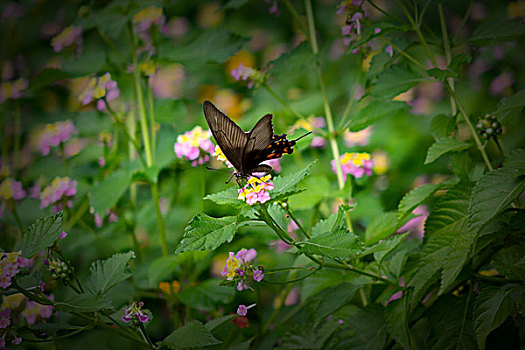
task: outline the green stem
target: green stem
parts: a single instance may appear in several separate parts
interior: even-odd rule
[[[348,116],[349,115],[355,101],[355,97],[359,86],[359,82],[361,77],[362,71],[362,64],[360,64],[358,70],[355,82],[354,81],[352,92],[350,96],[340,121],[338,124],[338,129],[343,133],[346,128],[341,130],[340,128],[344,125]]]
[[[323,97],[323,104],[329,131],[328,136],[333,156],[336,166],[336,172],[339,189],[343,191],[344,185],[344,181],[340,159],[340,154],[336,138],[337,132],[335,129],[332,115],[327,95],[320,62],[318,56],[319,51],[316,37],[316,33],[311,2],[311,0],[305,0],[305,4],[307,15],[309,29],[310,33],[309,37],[313,54],[315,58],[315,64],[317,72],[322,95]],[[346,217],[347,226],[351,233],[353,231],[351,221],[349,214],[347,212]]]
[[[21,221],[16,209],[15,203],[12,203],[11,210],[13,217],[19,229],[20,233],[20,237],[21,237],[24,231],[24,228]]]
[[[462,106],[459,102],[455,93],[450,86],[447,81],[445,85],[448,91],[448,92],[453,99],[460,113],[463,117],[469,128],[471,133],[488,169],[491,171],[493,170],[491,163],[479,138],[474,127]]]
[[[498,139],[497,135],[494,135],[494,138],[493,138],[496,145],[503,159],[505,156],[505,154],[502,146]]]
[[[422,64],[405,51],[401,49],[401,48],[394,44],[390,41],[386,39],[382,39],[385,43],[389,45],[400,54],[419,68],[425,71],[428,69]]]
[[[378,6],[372,1],[371,0],[367,0],[374,8],[386,16],[402,24],[405,24],[405,22],[382,9]]]
[[[290,217],[295,223],[299,228],[306,238],[311,238],[307,232],[305,230],[302,225],[289,208],[287,205],[285,208],[284,208]]]
[[[59,147],[63,160],[65,175],[68,176],[69,176],[69,169],[67,159],[66,157],[64,143],[61,142],[59,145]]]
[[[283,0],[284,5],[285,5],[292,16],[294,20],[297,24],[299,28],[303,35],[308,38],[308,33],[304,24],[294,7],[292,3],[288,0]]]
[[[144,82],[146,89],[147,96],[148,102],[148,108],[150,117],[151,137],[152,154],[155,155],[156,153],[156,123],[154,107],[154,103],[152,91],[148,83],[147,78],[146,79],[145,77]]]
[[[339,264],[331,263],[323,263],[323,267],[325,267],[339,269],[351,271],[361,275],[367,276],[375,280],[381,281],[381,282],[397,286],[397,284],[396,283],[384,278],[378,276],[372,273],[367,272],[358,268],[348,265]]]
[[[79,208],[76,211],[73,215],[71,215],[69,220],[64,226],[64,230],[67,231],[75,225],[81,218],[88,209],[89,207],[89,199],[86,197]]]
[[[308,273],[301,277],[289,280],[283,282],[271,281],[265,279],[264,282],[264,283],[273,284],[289,284],[297,282],[303,280],[316,273],[320,270],[318,269],[316,269]]]
[[[319,203],[317,204],[316,204],[311,215],[308,231],[308,236],[311,236],[311,232],[317,221],[317,217],[319,213],[320,203]]]
[[[447,29],[442,4],[438,4],[438,8],[443,39],[443,45],[446,58],[447,62],[447,66],[450,65],[451,59],[451,51],[449,42],[448,37]],[[457,111],[456,105],[453,98],[449,96],[451,108],[451,113],[453,116],[456,115]],[[455,90],[454,81],[452,77],[448,77],[447,81],[450,86],[452,90]]]
[[[150,138],[150,132],[149,132],[143,93],[141,83],[141,74],[137,56],[136,51],[136,38],[133,31],[131,23],[129,25],[129,29],[132,43],[133,59],[133,63],[134,67],[133,74],[134,89],[139,111],[141,130],[144,145],[146,156],[146,162],[148,167],[151,167],[153,165],[153,161]]]
[[[14,142],[13,163],[13,167],[15,172],[17,171],[19,162],[19,155],[21,140],[22,129],[20,113],[20,104],[18,100],[15,100],[14,103],[15,107],[14,110]]]
[[[158,185],[155,181],[155,183],[151,184],[151,190],[155,209],[159,234],[163,256],[168,256],[168,245],[165,228],[160,207]]]
[[[269,214],[266,205],[262,204],[260,207],[261,209],[260,213],[261,213],[262,218],[270,228],[272,228],[282,241],[290,245],[294,245],[294,240],[290,237],[286,231],[285,231],[276,223],[274,221]]]
[[[286,271],[293,271],[298,270],[311,271],[315,268],[312,267],[283,267],[285,268],[266,269],[264,270],[264,274],[267,275],[281,272]]]

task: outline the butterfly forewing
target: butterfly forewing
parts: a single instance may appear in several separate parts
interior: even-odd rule
[[[243,156],[243,167],[242,172],[247,173],[255,172],[253,171],[260,163],[267,159],[261,159],[260,155],[271,145],[273,138],[272,114],[267,114],[261,118],[251,131],[248,134],[248,141],[247,141]]]
[[[242,163],[243,155],[248,139],[248,135],[228,117],[220,111],[209,101],[205,101],[203,105],[204,112],[207,122],[218,145],[227,158],[237,170],[242,171],[243,168]]]

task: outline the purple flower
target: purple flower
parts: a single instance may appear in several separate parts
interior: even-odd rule
[[[237,285],[237,289],[238,291],[242,291],[248,289],[248,287],[244,281],[245,280],[240,280],[242,281],[239,281]]]
[[[127,308],[124,308],[124,314],[121,318],[123,321],[127,323],[133,320],[135,320],[142,323],[148,322],[150,319],[148,315],[143,311],[142,310],[144,303],[142,302],[136,303],[138,302],[133,302],[131,306]]]
[[[177,157],[191,161],[191,166],[196,166],[208,161],[210,156],[214,154],[215,148],[210,139],[212,133],[208,130],[204,131],[200,126],[196,126],[195,128],[177,137],[177,141],[174,145],[174,151]]]
[[[42,209],[48,207],[49,205],[53,205],[53,212],[57,212],[62,209],[64,204],[71,208],[72,204],[71,198],[75,196],[77,189],[77,184],[76,180],[73,180],[68,177],[56,177],[51,184],[42,191],[40,195],[41,202],[40,207]]]
[[[76,54],[78,55],[82,50],[82,45],[83,41],[82,36],[82,28],[77,26],[69,26],[64,29],[61,33],[52,39],[51,44],[55,52],[60,52],[66,47],[73,46],[71,45],[76,44]]]
[[[504,72],[496,77],[491,83],[490,88],[490,93],[495,96],[497,95],[501,95],[505,90],[506,89],[514,84],[514,76],[512,73],[508,72]]]
[[[247,314],[248,308],[244,305],[242,304],[238,306],[237,313],[240,316],[246,316]]]
[[[63,230],[59,236],[59,239],[63,239],[67,237],[69,235],[64,231]]]
[[[348,173],[356,178],[360,178],[365,175],[371,175],[374,162],[371,157],[369,153],[346,153],[340,156],[341,167],[345,181]],[[333,171],[336,172],[336,166],[335,159],[331,161]]]
[[[6,308],[0,311],[0,329],[7,328],[11,323],[10,314],[11,316],[11,309],[7,308]]]
[[[264,274],[262,269],[255,269],[253,273],[253,279],[257,282],[261,282],[264,277]]]
[[[48,124],[37,136],[37,143],[38,147],[43,155],[49,155],[51,147],[56,147],[60,145],[60,143],[64,143],[70,139],[73,135],[77,134],[78,130],[70,120],[67,120],[62,122],[57,122],[53,124]]]

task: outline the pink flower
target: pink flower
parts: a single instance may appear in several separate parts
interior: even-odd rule
[[[346,153],[340,156],[341,168],[345,182],[348,173],[356,178],[362,178],[365,174],[369,176],[372,174],[372,169],[374,162],[371,157],[369,153]],[[331,161],[333,173],[337,172],[336,171],[336,164],[334,160]]]
[[[264,274],[262,269],[258,269],[253,272],[253,279],[258,282],[262,281],[263,277],[264,279]]]
[[[5,309],[0,311],[0,329],[3,329],[8,327],[11,323],[10,314],[11,316],[11,310],[8,308]]]
[[[366,128],[356,132],[352,132],[348,130],[346,131],[345,132],[343,136],[346,146],[351,147],[353,147],[357,145],[361,146],[365,146],[369,143],[370,139],[370,137],[372,134],[372,127],[370,126]]]
[[[505,90],[506,89],[514,84],[514,76],[512,73],[508,72],[504,72],[496,77],[491,83],[490,88],[490,93],[493,95],[501,95]]]
[[[150,319],[148,315],[143,311],[142,310],[144,303],[142,302],[136,303],[138,302],[133,302],[131,306],[127,308],[124,308],[124,314],[121,318],[124,322],[128,323],[134,319],[142,323],[148,322]]]
[[[60,52],[66,47],[72,46],[74,43],[76,46],[76,54],[78,55],[82,50],[82,45],[83,41],[82,36],[82,28],[77,26],[69,26],[64,29],[61,33],[52,39],[51,44],[55,52]]]
[[[246,201],[247,204],[252,205],[258,202],[263,203],[271,199],[269,192],[275,188],[275,187],[271,181],[269,181],[272,175],[268,175],[259,179],[259,178],[253,176],[249,178],[247,184],[242,188],[238,190],[238,199]]]
[[[21,18],[24,14],[24,9],[22,5],[15,1],[12,1],[5,6],[2,12],[1,18],[4,20],[12,18]]]
[[[75,196],[77,189],[77,184],[76,180],[73,180],[68,177],[56,177],[49,186],[48,186],[41,192],[40,197],[41,201],[40,208],[42,209],[47,207],[53,204],[53,212],[57,212],[62,209],[64,205],[71,207],[72,205],[71,198]]]
[[[236,287],[238,291],[242,291],[248,289],[248,285],[245,284],[244,280],[242,280],[238,282],[237,287]]]
[[[67,237],[69,235],[64,231],[63,230],[59,236],[59,239],[63,239]]]
[[[24,96],[25,91],[28,87],[28,80],[20,78],[13,81],[9,81],[3,82],[0,86],[0,103],[2,103],[8,99],[18,99]]]
[[[192,166],[196,166],[208,161],[210,156],[214,154],[215,148],[210,139],[212,133],[208,130],[204,131],[199,125],[193,129],[177,137],[177,141],[174,145],[174,152],[178,158],[189,160],[191,161]]]
[[[43,155],[48,155],[50,152],[50,148],[59,146],[60,143],[64,143],[70,139],[74,135],[78,132],[71,120],[67,120],[62,122],[57,122],[53,124],[48,124],[41,132],[37,134],[37,143],[38,147]]]
[[[418,238],[416,239],[422,240],[424,236],[424,226],[427,216],[428,218],[429,212],[427,206],[423,205],[420,205],[413,210],[411,214],[418,215],[418,216],[411,219],[400,228],[396,232],[401,233],[409,232],[409,236],[413,238]]]

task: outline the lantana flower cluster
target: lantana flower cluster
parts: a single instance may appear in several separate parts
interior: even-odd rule
[[[13,81],[9,81],[3,82],[0,86],[0,103],[2,103],[8,99],[18,99],[22,97],[24,92],[28,87],[28,82],[25,78],[20,78]]]
[[[114,100],[118,98],[120,94],[120,90],[118,89],[116,81],[112,80],[110,73],[106,73],[99,77],[92,77],[89,81],[88,85],[84,91],[80,94],[79,99],[84,106],[96,100],[97,102],[97,109],[101,111],[106,111],[106,106],[105,102],[103,98],[109,102]]]
[[[56,213],[64,208],[64,204],[70,209],[73,205],[72,199],[75,195],[77,191],[77,181],[72,179],[68,177],[56,177],[49,186],[46,187],[40,194],[40,201],[41,199],[40,210],[53,204],[52,211],[54,213]]]
[[[261,73],[254,69],[249,67],[244,66],[243,63],[240,63],[239,66],[231,71],[231,75],[235,80],[240,81],[240,80],[244,81],[248,81],[248,88],[250,88],[251,89],[254,85],[256,81],[260,81],[262,77],[262,73]],[[249,81],[247,80],[250,79]]]
[[[50,153],[51,147],[56,147],[63,143],[67,142],[73,135],[77,134],[78,131],[71,120],[65,120],[67,121],[58,122],[51,124],[47,124],[43,130],[37,134],[36,141],[39,149],[44,157]]]
[[[191,165],[195,167],[209,161],[211,155],[215,154],[215,147],[210,138],[212,133],[208,130],[203,130],[200,126],[196,126],[195,128],[177,137],[177,141],[174,145],[174,151],[177,157],[191,161]]]
[[[133,322],[133,324],[144,323],[150,321],[151,319],[149,310],[141,310],[145,303],[141,302],[133,302],[132,305],[127,308],[124,308],[124,314],[121,318],[125,323]]]
[[[6,204],[11,203],[15,201],[23,199],[26,195],[26,191],[22,188],[22,183],[14,180],[10,178],[5,178],[0,185],[0,218],[3,218],[4,211]]]
[[[99,228],[103,226],[105,217],[108,217],[108,223],[118,222],[118,217],[116,213],[109,209],[106,212],[104,216],[101,216],[97,213],[95,211],[93,207],[92,208],[91,206],[90,211],[94,216],[95,225]]]
[[[215,151],[213,154],[217,159],[218,160],[224,162],[228,168],[232,168],[234,167],[229,160],[228,160],[223,152],[219,146],[215,146]]]
[[[269,175],[259,178],[253,176],[249,178],[247,183],[245,186],[238,190],[238,199],[245,201],[247,204],[252,205],[258,202],[263,203],[267,202],[271,198],[269,192],[275,188],[273,182],[269,181],[272,175],[268,174]]]
[[[340,156],[341,168],[342,168],[343,176],[346,182],[347,173],[357,178],[362,178],[365,174],[369,176],[372,175],[372,169],[374,162],[372,158],[369,153],[360,153],[353,152],[349,153],[346,153]],[[333,171],[336,172],[336,164],[335,159],[331,161]]]
[[[20,256],[20,252],[13,252],[7,253],[5,252],[0,254],[0,288],[5,289],[12,285],[12,279],[24,268],[28,268],[32,266],[34,261],[33,259],[27,259]]]
[[[51,40],[51,44],[55,52],[61,52],[65,48],[70,46],[75,45],[75,52],[78,56],[81,53],[82,49],[83,40],[82,35],[82,28],[79,26],[67,26],[61,33],[56,36]]]
[[[252,249],[241,249],[236,254],[233,252],[229,252],[229,257],[227,260],[221,275],[226,277],[228,281],[233,281],[237,283],[236,287],[239,292],[249,288],[247,281],[252,279],[257,282],[261,282],[264,277],[264,270],[263,266],[256,266],[251,262],[255,262],[255,260],[257,253],[255,249],[251,248]]]
[[[142,42],[143,45],[138,49],[138,53],[147,52],[149,56],[153,55],[155,52],[155,48],[152,42],[152,38],[150,30],[154,25],[162,29],[165,23],[165,17],[162,12],[162,9],[154,6],[150,6],[142,10],[137,13],[132,17],[133,29],[135,33],[137,33]]]
[[[348,130],[347,129],[343,135],[343,136],[345,144],[349,147],[360,146],[366,146],[370,141],[370,137],[372,134],[372,128],[371,126],[364,129],[360,130],[356,132],[352,132]]]
[[[341,32],[343,36],[343,42],[345,46],[350,46],[351,43],[355,41],[361,36],[362,26],[361,20],[366,17],[366,13],[362,10],[361,6],[363,2],[362,0],[345,0],[340,3],[337,14],[346,14],[346,18],[345,25],[341,28]],[[354,49],[352,53],[356,53],[358,49]]]

